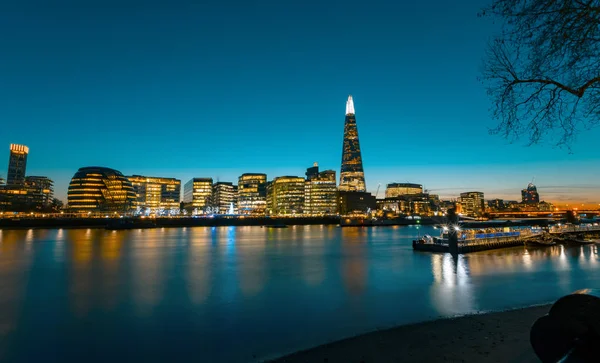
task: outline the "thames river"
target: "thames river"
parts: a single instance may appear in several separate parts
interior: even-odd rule
[[[431,227],[340,228],[333,226],[298,226],[282,229],[253,227],[185,228],[114,231],[84,229],[34,230],[0,230],[0,361],[14,362],[153,361],[242,362],[259,361],[357,334],[397,325],[462,314],[519,307],[550,302],[576,289],[600,287],[600,246],[568,247],[515,248],[470,254],[453,259],[450,255],[413,252],[410,241],[419,234],[439,234]]]

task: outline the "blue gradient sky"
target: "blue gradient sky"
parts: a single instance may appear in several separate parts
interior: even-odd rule
[[[395,180],[417,182],[447,198],[457,196],[460,191],[478,189],[489,197],[519,198],[519,192],[534,176],[543,199],[557,201],[572,199],[600,203],[600,189],[597,146],[598,130],[585,131],[573,146],[572,153],[547,145],[527,147],[523,144],[511,144],[486,132],[494,124],[489,115],[490,104],[482,85],[477,81],[486,43],[498,28],[490,19],[477,18],[477,11],[489,1],[315,1],[220,1],[201,4],[185,1],[51,1],[0,3],[0,110],[0,149],[6,149],[5,163],[0,163],[0,176],[5,174],[9,143],[23,143],[30,147],[28,175],[44,174],[56,180],[56,194],[64,199],[69,179],[80,166],[97,165],[112,167],[124,173],[179,177],[184,182],[190,178],[210,176],[225,181],[235,181],[242,172],[266,172],[270,178],[280,175],[300,175],[316,160],[323,169],[340,169],[345,102],[349,92],[354,96],[368,190]]]

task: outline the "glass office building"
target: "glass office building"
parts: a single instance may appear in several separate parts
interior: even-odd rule
[[[7,186],[20,185],[24,184],[26,172],[27,159],[29,151],[29,149],[26,145],[10,144],[10,151],[7,177],[6,182]]]
[[[339,189],[341,191],[348,191],[365,192],[366,188],[360,147],[354,105],[352,96],[349,96],[346,105],[346,112],[344,132],[342,158]]]
[[[193,178],[184,185],[184,203],[187,209],[195,210],[197,214],[207,214],[211,211],[213,192],[212,194],[213,182],[213,178]]]
[[[317,164],[312,167],[307,169],[307,179],[305,183],[305,205],[304,212],[308,215],[320,215],[337,214],[337,197],[336,172],[332,170],[328,170],[319,172]]]
[[[180,205],[181,191],[181,181],[175,178],[155,177],[151,177],[136,175],[127,177],[132,184],[136,195],[136,199],[135,206],[144,209],[149,209],[153,211],[160,209],[179,209]]]
[[[246,215],[264,216],[266,212],[267,175],[260,173],[245,173],[238,178],[238,213]]]
[[[272,182],[268,184],[267,197],[267,206],[269,215],[280,216],[301,214],[304,212],[305,192],[305,178],[294,176],[283,176],[275,178]]]
[[[237,187],[231,182],[218,182],[213,185],[213,206],[215,214],[237,214]]]

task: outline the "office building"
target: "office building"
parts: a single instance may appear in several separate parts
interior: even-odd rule
[[[206,214],[212,212],[213,180],[212,178],[193,178],[184,185],[184,203],[187,209],[198,214]]]
[[[540,202],[540,198],[536,187],[533,183],[529,183],[526,189],[521,190],[522,199],[522,203],[531,204],[538,203]]]
[[[423,189],[422,185],[418,184],[408,183],[391,183],[386,185],[385,198],[394,198],[403,195],[419,194],[423,193]]]
[[[93,166],[91,167],[82,167],[76,172],[70,182],[68,190],[68,206],[71,211],[76,212],[110,212],[125,213],[133,211],[135,207],[136,196],[132,184],[121,172],[110,168]]]
[[[53,181],[47,177],[43,176],[26,176],[24,184],[24,188],[26,192],[26,203],[35,206],[35,208],[39,210],[46,209],[53,203],[54,195]]]
[[[355,115],[354,103],[351,95],[347,99],[343,144],[339,190],[347,192],[365,192],[366,188],[358,132]]]
[[[419,193],[417,194],[403,194],[393,197],[386,198],[378,201],[379,209],[399,215],[432,215],[436,212],[440,212],[440,203],[438,195],[423,193]]]
[[[10,154],[9,158],[7,178],[6,183],[9,186],[19,185],[23,185],[25,180],[26,172],[27,157],[29,152],[29,148],[25,145],[11,144],[10,147]]]
[[[461,193],[460,196],[461,210],[464,215],[471,217],[478,217],[482,216],[485,211],[484,193],[475,191],[473,192],[469,192]]]
[[[213,185],[213,206],[215,214],[237,214],[237,187],[231,182],[218,182]]]
[[[505,209],[505,203],[503,199],[495,199],[491,200],[488,200],[487,203],[488,207],[493,210],[496,211],[500,211]]]
[[[357,214],[362,214],[366,213],[371,210],[375,210],[377,208],[377,204],[376,197],[369,193],[365,192],[353,192],[339,191],[338,196],[338,211],[340,215]]]
[[[310,215],[318,215],[337,214],[337,197],[336,172],[332,170],[328,170],[320,172],[317,164],[315,163],[313,167],[307,169],[306,175],[307,179],[305,183],[305,204],[304,213]]]
[[[153,213],[161,209],[166,210],[179,209],[180,205],[181,191],[181,181],[175,178],[155,177],[150,177],[138,175],[126,176],[132,184],[136,195],[136,199],[135,206],[140,209]]]
[[[276,177],[272,182],[268,184],[267,191],[267,207],[269,215],[280,216],[301,214],[304,212],[305,190],[305,178],[294,176],[282,176],[280,177]]]
[[[264,216],[266,212],[267,180],[266,174],[258,173],[245,173],[238,178],[238,213],[246,215]]]

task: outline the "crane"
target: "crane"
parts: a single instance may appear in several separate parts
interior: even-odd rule
[[[379,183],[377,188],[375,197],[376,197],[377,199],[378,195],[381,185],[381,183]]]

